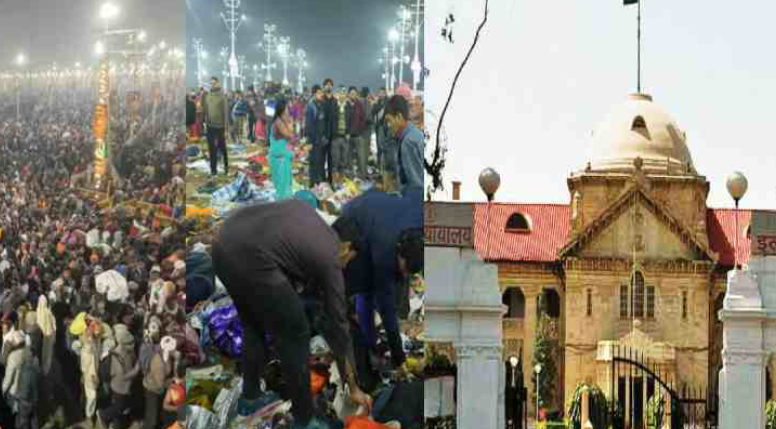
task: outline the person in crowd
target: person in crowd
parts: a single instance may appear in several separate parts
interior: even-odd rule
[[[352,243],[357,253],[345,272],[349,293],[356,296],[357,313],[360,328],[367,342],[367,347],[376,347],[375,310],[379,313],[386,332],[393,364],[399,368],[405,361],[396,307],[396,297],[410,276],[421,272],[423,265],[423,188],[417,187],[405,187],[402,195],[394,195],[375,189],[366,192],[347,203],[333,227],[338,233],[341,241]]]
[[[344,176],[350,169],[351,162],[350,140],[350,129],[353,118],[353,111],[348,108],[348,104],[347,95],[344,87],[340,87],[336,94],[336,105],[333,111],[333,122],[331,150],[332,158],[332,184],[336,187],[341,186],[343,181]]]
[[[293,125],[293,121],[288,111],[287,103],[282,99],[276,106],[275,114],[269,135],[270,141],[270,149],[269,153],[270,161],[270,170],[272,182],[276,190],[276,200],[282,200],[292,197],[293,188],[292,161],[295,153],[290,149],[290,142],[294,140]]]
[[[381,173],[386,190],[391,190],[395,188],[393,185],[395,176],[396,166],[396,149],[395,140],[391,135],[385,120],[384,112],[387,103],[386,88],[380,88],[371,109],[371,116],[375,131],[377,150],[377,163]]]
[[[255,89],[253,85],[248,86],[248,91],[246,95],[245,100],[247,104],[248,132],[247,139],[252,143],[256,143],[256,134],[255,130],[257,118],[256,116],[257,104],[257,97]]]
[[[334,81],[330,78],[323,80],[324,98],[324,112],[327,124],[324,131],[324,135],[329,143],[324,150],[325,154],[326,164],[328,165],[326,181],[332,184],[335,171],[333,167],[333,151],[332,144],[337,126],[335,117],[338,103],[334,95]]]
[[[211,90],[203,96],[202,106],[207,137],[211,171],[211,176],[215,177],[217,174],[217,165],[219,153],[223,156],[224,162],[224,171],[228,176],[228,158],[226,142],[226,136],[229,135],[229,100],[222,90],[218,77],[212,77],[211,82]]]
[[[15,330],[5,339],[2,360],[5,371],[2,384],[2,396],[15,415],[15,429],[38,429],[38,393],[40,370],[38,359],[34,356],[27,345],[24,333],[20,330]]]
[[[310,329],[297,288],[306,288],[322,298],[326,319],[319,328],[334,352],[338,368],[348,384],[352,400],[370,412],[373,400],[361,390],[356,380],[352,340],[350,334],[342,269],[351,257],[350,249],[339,242],[335,233],[311,207],[302,201],[294,199],[277,203],[247,206],[231,214],[220,228],[213,246],[213,265],[216,276],[223,282],[237,309],[245,334],[242,362],[244,385],[238,409],[246,416],[267,403],[267,397],[260,392],[258,381],[267,363],[267,351],[261,339],[267,334],[276,339],[275,346],[292,404],[296,428],[327,428],[326,424],[314,417],[308,365]],[[258,235],[254,231],[266,231]]]
[[[172,379],[175,363],[178,359],[176,351],[177,344],[175,339],[168,335],[161,339],[159,351],[154,351],[150,357],[148,369],[143,379],[143,384],[145,392],[145,404],[144,409],[145,416],[143,425],[143,429],[154,429],[159,428],[162,409],[163,400],[166,389]]]
[[[348,132],[350,136],[349,143],[351,150],[351,158],[356,161],[350,164],[356,166],[357,177],[364,179],[367,177],[367,164],[369,156],[369,141],[364,138],[367,129],[367,120],[364,102],[360,97],[359,93],[356,87],[352,85],[349,89],[347,109],[349,110],[350,122]]]
[[[385,109],[385,120],[391,135],[398,141],[398,182],[401,188],[410,187],[423,187],[424,179],[424,163],[425,140],[423,132],[415,125],[408,121],[409,115],[409,106],[407,101],[402,95],[395,95],[388,100]]]
[[[327,122],[324,91],[320,86],[314,85],[312,89],[313,99],[308,103],[306,114],[306,134],[308,143],[312,146],[309,157],[309,179],[311,188],[326,180],[326,152],[330,142],[326,134]]]
[[[242,142],[246,139],[246,126],[248,120],[249,108],[248,102],[246,100],[241,91],[236,91],[234,97],[234,105],[232,109],[235,134],[235,141]]]
[[[97,415],[102,427],[106,429],[119,420],[124,414],[128,412],[131,404],[131,388],[134,380],[140,372],[140,367],[135,354],[135,338],[126,325],[118,324],[112,327],[117,344],[116,349],[108,355],[110,372],[109,386],[110,392],[110,405],[102,410],[98,410]]]

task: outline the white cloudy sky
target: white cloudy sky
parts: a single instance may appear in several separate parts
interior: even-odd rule
[[[541,202],[568,202],[567,175],[585,166],[590,133],[611,108],[622,102],[636,88],[636,6],[623,7],[622,0],[585,1],[571,0],[491,0],[490,18],[476,50],[462,76],[445,122],[449,151],[445,194],[434,199],[450,199],[450,180],[463,181],[462,197],[466,200],[484,201],[476,181],[483,167],[493,167],[502,174],[502,186],[496,198],[500,201]],[[776,92],[776,56],[771,51],[776,32],[771,20],[776,14],[776,2],[756,1],[742,3],[695,0],[676,2],[650,0],[643,3],[643,91],[652,94],[656,103],[664,107],[686,133],[696,169],[712,183],[708,203],[712,208],[733,206],[725,189],[725,178],[734,170],[743,171],[749,178],[749,191],[741,206],[749,208],[776,208],[776,139],[774,135]],[[426,91],[427,109],[440,114],[449,85],[482,17],[484,0],[436,0],[426,2],[426,66],[430,71]],[[454,44],[445,43],[439,34],[446,14],[452,12],[456,18]]]

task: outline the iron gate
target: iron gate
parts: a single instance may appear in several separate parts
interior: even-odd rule
[[[680,389],[676,388],[674,381],[668,378],[663,368],[646,357],[639,351],[629,348],[614,346],[611,364],[611,377],[609,410],[612,429],[650,429],[656,427],[662,427],[668,422],[671,429],[717,429],[717,390],[713,382],[706,388],[693,388],[684,386]]]

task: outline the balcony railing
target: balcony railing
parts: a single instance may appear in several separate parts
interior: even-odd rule
[[[524,319],[512,318],[504,318],[503,321],[503,333],[506,338],[522,338],[524,334]]]

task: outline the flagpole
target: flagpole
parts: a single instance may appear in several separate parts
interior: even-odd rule
[[[641,94],[641,0],[637,0],[638,5],[637,26],[638,27],[637,34],[637,93]]]

